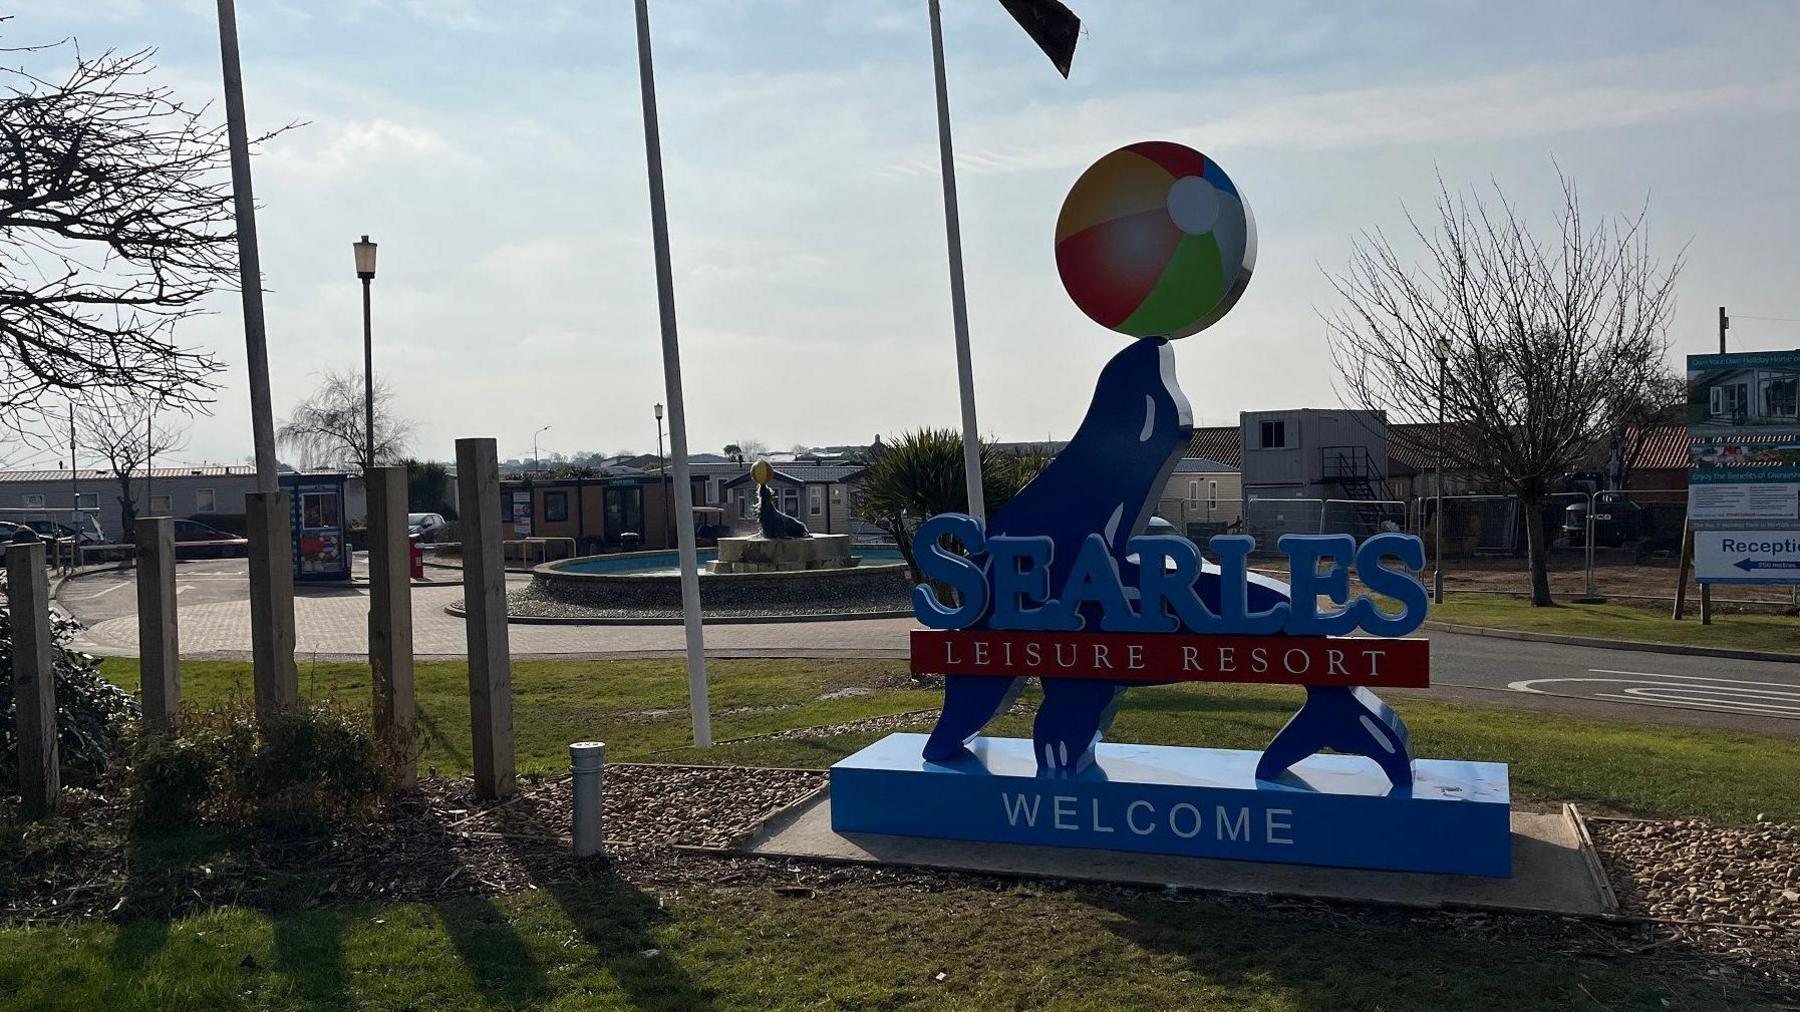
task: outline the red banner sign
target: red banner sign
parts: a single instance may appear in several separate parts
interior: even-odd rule
[[[1354,637],[1232,636],[965,630],[914,630],[911,635],[911,671],[921,674],[1058,677],[1154,682],[1215,682],[1424,688],[1429,686],[1429,645],[1426,639],[1387,639]]]

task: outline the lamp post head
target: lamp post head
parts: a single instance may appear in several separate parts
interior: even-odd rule
[[[357,276],[365,281],[372,280],[375,275],[377,255],[377,243],[371,241],[365,233],[359,241],[353,244]]]
[[[659,402],[654,405],[654,415],[657,421],[661,421],[664,416],[664,406]]]

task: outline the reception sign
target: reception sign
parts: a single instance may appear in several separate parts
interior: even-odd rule
[[[1698,530],[1693,531],[1695,577],[1698,582],[1716,584],[1800,584],[1800,529],[1760,529]]]

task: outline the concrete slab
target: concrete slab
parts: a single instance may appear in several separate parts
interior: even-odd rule
[[[1571,809],[1556,814],[1512,813],[1514,875],[1508,879],[1450,875],[1341,869],[1059,847],[983,843],[871,834],[840,835],[831,830],[829,792],[772,819],[739,850],[753,854],[858,863],[877,863],[1030,877],[1178,887],[1242,894],[1307,897],[1433,908],[1443,907],[1598,916],[1617,912],[1610,890],[1597,876],[1598,865]]]

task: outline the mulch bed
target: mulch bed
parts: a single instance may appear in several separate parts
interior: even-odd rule
[[[739,843],[770,813],[816,792],[827,780],[823,771],[616,764],[606,767],[605,859],[579,861],[570,854],[570,785],[567,777],[521,779],[519,796],[495,805],[475,800],[469,780],[428,779],[371,825],[317,838],[277,840],[241,835],[179,860],[149,858],[156,845],[132,838],[123,797],[71,791],[66,816],[0,839],[0,923],[45,924],[79,919],[172,916],[229,904],[274,910],[374,902],[434,902],[467,896],[495,896],[591,880],[662,894],[712,888],[765,888],[799,900],[837,890],[887,888],[932,892],[955,889],[1044,891],[1075,887],[1091,894],[1143,898],[1158,891],[1132,887],[1083,885],[887,867],[831,864],[696,851],[678,846],[717,848]],[[1600,959],[1654,953],[1670,972],[1800,999],[1800,906],[1787,899],[1800,865],[1800,827],[1772,824],[1737,830],[1698,823],[1590,820],[1596,843],[1628,917],[1613,923],[1564,917],[1394,910],[1306,900],[1264,900],[1164,890],[1162,900],[1197,906],[1254,907],[1342,923],[1350,930],[1389,925]]]

